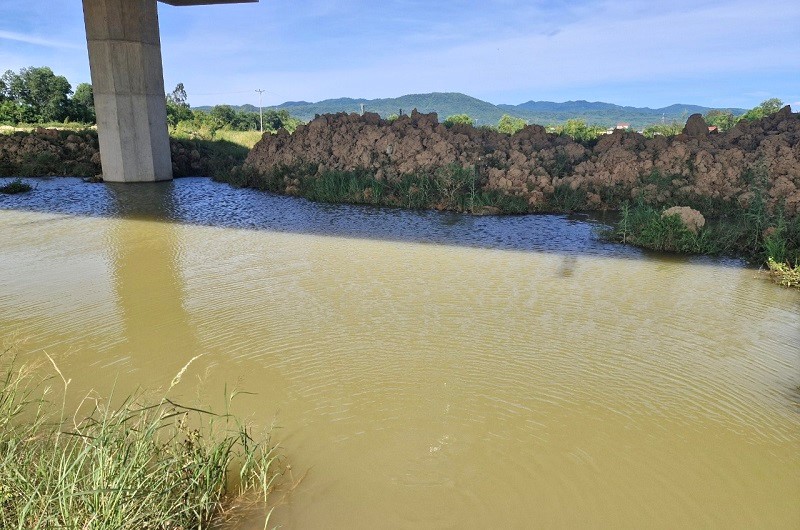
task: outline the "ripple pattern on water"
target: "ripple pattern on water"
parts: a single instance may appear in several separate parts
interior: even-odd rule
[[[299,475],[309,474],[275,513],[277,521],[293,528],[380,528],[390,521],[395,528],[497,527],[528,528],[532,520],[546,528],[792,528],[800,516],[800,420],[796,387],[800,384],[800,304],[796,292],[775,288],[735,261],[655,256],[602,242],[592,232],[598,224],[558,215],[497,218],[314,204],[189,178],[158,186],[103,186],[52,178],[29,197],[0,198],[0,326],[28,337],[31,355],[44,348],[68,370],[76,388],[166,386],[190,357],[202,353],[177,391],[214,400],[225,388],[247,390],[234,403],[235,410],[265,425],[277,416],[280,440]]]

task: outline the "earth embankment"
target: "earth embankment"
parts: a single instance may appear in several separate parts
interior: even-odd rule
[[[263,137],[250,152],[243,169],[251,174],[237,181],[243,185],[255,185],[282,193],[303,195],[330,172],[351,172],[387,188],[377,202],[374,185],[353,186],[345,201],[402,205],[395,189],[411,175],[428,175],[432,181],[447,179],[447,168],[468,169],[474,177],[471,193],[485,193],[514,199],[514,204],[529,212],[546,211],[615,209],[625,202],[637,198],[656,206],[689,205],[711,215],[731,209],[747,207],[757,193],[762,195],[769,208],[781,207],[787,216],[796,216],[800,210],[800,117],[787,106],[777,113],[757,121],[740,121],[732,130],[721,134],[711,133],[700,115],[691,116],[682,135],[648,138],[634,132],[617,131],[584,145],[566,136],[547,133],[543,127],[533,124],[510,136],[487,128],[456,125],[449,128],[438,122],[437,115],[413,112],[390,122],[373,113],[320,115],[291,134],[284,131]],[[452,209],[458,203],[442,201],[440,195],[434,195],[430,207]]]

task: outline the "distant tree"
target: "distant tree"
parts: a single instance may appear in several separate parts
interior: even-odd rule
[[[449,128],[456,124],[462,124],[467,125],[474,126],[474,120],[467,114],[458,114],[449,116],[444,120],[443,124]]]
[[[0,101],[0,124],[9,125],[14,125],[18,123],[21,109],[15,102],[7,99],[5,99]]]
[[[65,77],[55,75],[49,67],[30,67],[21,69],[18,75],[9,70],[2,77],[4,97],[14,101],[19,108],[18,120],[23,121],[38,122],[61,121],[69,117],[70,106],[69,99],[71,92],[71,85]]]
[[[643,130],[643,135],[648,138],[651,138],[655,136],[674,136],[681,133],[685,125],[686,122],[674,121],[669,123],[650,125]]]
[[[579,143],[587,143],[596,140],[601,133],[605,131],[603,127],[588,125],[581,119],[570,119],[562,126],[556,127],[556,131],[560,134],[569,136]]]
[[[772,98],[764,101],[757,106],[743,114],[740,119],[750,121],[760,119],[775,113],[781,109],[784,103],[778,98]]]
[[[258,130],[260,126],[259,117],[258,113],[239,110],[235,112],[235,116],[229,125],[231,129],[242,131]]]
[[[0,123],[10,125],[14,125],[20,122],[26,113],[24,108],[15,101],[11,94],[11,85],[18,75],[9,69],[0,78]]]
[[[18,76],[16,73],[11,70],[6,70],[2,76],[0,76],[0,101],[5,100],[9,100],[13,99],[11,92],[11,86],[14,82]]]
[[[81,83],[76,87],[75,92],[71,100],[72,104],[71,119],[85,123],[93,123],[96,121],[94,100],[93,93],[93,88],[91,84],[87,83]]]
[[[291,117],[288,111],[284,109],[278,110],[271,109],[264,112],[264,121],[265,129],[271,129],[272,131],[276,131],[282,128],[292,131],[296,128],[296,122],[298,121]]]
[[[228,128],[236,119],[236,111],[229,105],[215,105],[210,112],[210,116],[215,127],[215,128],[219,129],[227,126]]]
[[[173,91],[166,96],[168,102],[181,107],[189,108],[188,100],[188,96],[185,89],[183,83],[178,83]]]
[[[188,97],[185,89],[183,83],[178,83],[173,91],[166,95],[167,119],[169,125],[175,127],[180,121],[189,121],[193,119],[193,114],[188,102]]]
[[[715,109],[710,111],[703,117],[708,125],[717,127],[719,132],[724,132],[732,128],[736,122],[736,118],[730,110],[725,110]]]
[[[497,129],[499,132],[512,135],[526,126],[525,120],[518,118],[505,114],[500,119],[498,123]]]

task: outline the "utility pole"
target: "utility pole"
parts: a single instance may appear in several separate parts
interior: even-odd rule
[[[254,90],[259,93],[259,104],[260,126],[260,131],[263,135],[263,120],[262,99],[262,95],[265,90],[259,89]]]

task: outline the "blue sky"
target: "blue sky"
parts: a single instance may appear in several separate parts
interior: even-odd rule
[[[495,103],[520,103],[530,100],[562,101],[580,99],[636,106],[660,107],[679,102],[716,107],[753,107],[766,98],[778,97],[800,111],[800,0],[532,0],[437,0],[262,0],[258,4],[182,7],[159,4],[165,83],[168,91],[183,81],[193,106],[222,103],[259,103],[255,88],[265,89],[264,104],[343,97],[377,98],[438,91],[461,92]],[[80,0],[1,0],[0,5],[0,70],[46,65],[76,84],[90,80]]]

